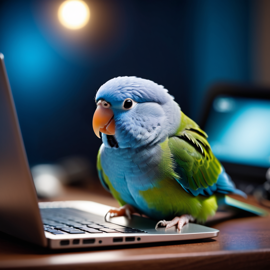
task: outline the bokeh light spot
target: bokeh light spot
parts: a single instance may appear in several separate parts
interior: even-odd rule
[[[74,30],[79,29],[83,27],[88,23],[90,16],[90,11],[86,3],[82,1],[76,0],[70,0],[62,3],[59,8],[58,13],[58,17],[61,23],[67,28]]]

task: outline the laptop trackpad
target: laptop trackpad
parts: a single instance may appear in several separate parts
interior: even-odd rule
[[[159,222],[151,219],[133,215],[131,219],[129,219],[126,217],[114,217],[107,220],[108,222],[124,226],[138,229],[146,231],[150,233],[161,234],[176,234],[200,233],[211,233],[215,232],[218,233],[218,230],[201,225],[190,223],[186,225],[182,228],[181,232],[177,231],[177,230],[175,226],[169,229],[165,229],[165,227],[161,227],[157,229],[155,229],[156,223]]]

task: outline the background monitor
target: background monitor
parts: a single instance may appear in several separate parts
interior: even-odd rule
[[[217,86],[211,92],[208,98],[207,106],[202,125],[204,130],[209,135],[208,140],[215,155],[224,165],[229,172],[236,175],[240,178],[259,182],[265,180],[265,172],[270,166],[270,92],[265,89],[255,89],[232,86]]]

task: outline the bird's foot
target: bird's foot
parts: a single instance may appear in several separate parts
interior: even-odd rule
[[[128,204],[126,205],[125,205],[119,208],[115,208],[108,211],[105,217],[105,220],[108,214],[110,218],[115,217],[121,216],[125,216],[129,218],[127,219],[131,219],[131,215],[134,213],[136,213],[136,209],[132,206]]]
[[[157,229],[159,225],[166,227],[166,229],[168,229],[174,226],[177,226],[177,228],[180,232],[184,225],[189,223],[189,221],[194,221],[194,218],[190,215],[183,215],[179,217],[175,217],[174,219],[170,221],[162,220],[157,223],[155,227],[155,229]]]

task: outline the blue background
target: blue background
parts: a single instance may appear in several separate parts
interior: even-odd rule
[[[28,158],[31,165],[43,162],[54,162],[65,156],[78,155],[85,156],[94,164],[99,146],[101,142],[94,134],[91,126],[92,118],[95,108],[94,96],[99,86],[113,77],[121,75],[133,75],[149,79],[165,86],[176,99],[184,112],[195,120],[199,119],[203,98],[210,85],[217,81],[248,83],[253,81],[252,66],[252,36],[254,1],[236,0],[136,1],[123,1],[109,0],[87,1],[91,11],[91,17],[88,25],[81,30],[71,31],[61,26],[57,18],[57,10],[62,1],[55,0],[33,1],[26,0],[20,1],[9,0],[0,2],[0,50],[5,56],[5,62],[13,92]]]

